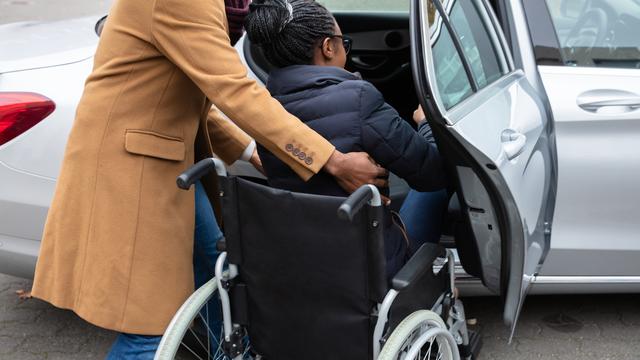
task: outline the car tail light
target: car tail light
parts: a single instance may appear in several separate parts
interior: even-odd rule
[[[0,146],[22,134],[44,119],[55,110],[55,103],[50,99],[44,96],[34,93],[24,92],[0,92]]]

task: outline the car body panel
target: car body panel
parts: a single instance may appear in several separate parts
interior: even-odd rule
[[[0,74],[0,91],[22,91],[39,93],[53,100],[56,105],[56,109],[53,113],[23,134],[0,147],[0,162],[15,170],[52,180],[57,178],[65,149],[66,141],[75,117],[75,109],[80,98],[84,87],[84,82],[91,70],[93,63],[91,58],[82,61],[66,65]]]
[[[627,276],[629,285],[640,276],[640,265],[631,259],[640,255],[640,227],[637,220],[640,216],[640,210],[637,180],[640,176],[638,144],[640,140],[640,111],[631,106],[608,106],[590,109],[579,103],[605,100],[638,103],[640,92],[640,39],[633,32],[619,26],[640,26],[640,3],[606,0],[588,3],[604,10],[609,20],[609,35],[593,43],[598,50],[592,54],[580,49],[573,53],[568,36],[580,17],[578,13],[571,14],[562,9],[563,1],[549,1],[525,0],[526,16],[537,19],[528,23],[534,50],[528,61],[537,61],[536,70],[544,85],[555,120],[559,168],[558,198],[552,233],[552,245],[541,276]],[[600,61],[591,63],[585,60],[592,56],[601,57]],[[575,1],[574,5],[586,5],[585,1]],[[624,59],[635,60],[630,62],[619,62]]]
[[[21,277],[29,278],[33,277],[40,241],[50,202],[55,186],[55,180],[36,176],[11,168],[0,162],[0,177],[2,184],[0,188],[0,272]]]
[[[52,66],[68,64],[87,59],[92,58],[98,41],[95,31],[95,26],[99,16],[88,17],[50,22],[23,22],[0,25],[0,73],[6,73],[16,71],[50,67]]]
[[[542,274],[555,274],[570,273],[593,274],[595,263],[606,264],[593,257],[614,260],[598,270],[598,275],[640,275],[640,262],[626,262],[614,259],[621,252],[627,252],[627,256],[640,258],[640,192],[638,188],[640,181],[640,107],[616,106],[604,107],[596,112],[585,110],[578,105],[579,98],[589,92],[608,90],[623,91],[640,96],[640,69],[622,69],[540,66],[539,70],[556,119],[556,131],[560,171],[559,175],[558,192],[552,237],[552,248],[561,252],[550,258],[553,267],[543,270]],[[570,249],[573,262],[570,270],[555,262],[559,254],[565,253]]]
[[[39,93],[53,100],[56,105],[55,111],[29,130],[0,147],[0,272],[26,278],[32,278],[48,209],[55,189],[55,183],[61,165],[67,138],[73,122],[76,108],[84,86],[84,82],[91,70],[98,38],[93,30],[98,16],[58,22],[25,22],[0,26],[0,91],[22,91]]]

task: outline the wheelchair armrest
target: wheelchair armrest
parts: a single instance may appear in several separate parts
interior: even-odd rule
[[[397,291],[401,291],[410,286],[415,281],[423,276],[426,271],[432,271],[433,263],[441,251],[440,247],[436,244],[426,243],[419,248],[419,249],[394,277],[392,280],[392,288]]]

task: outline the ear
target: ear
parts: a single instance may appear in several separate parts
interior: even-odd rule
[[[330,38],[325,38],[322,43],[322,44],[321,48],[323,57],[328,60],[332,60],[335,57],[336,53],[333,43],[332,39]]]

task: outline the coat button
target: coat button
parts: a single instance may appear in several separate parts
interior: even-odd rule
[[[288,144],[285,146],[285,150],[289,152],[292,152],[294,150],[294,146],[292,144]]]
[[[298,158],[301,160],[305,160],[306,158],[306,154],[304,152],[300,152],[298,155]]]
[[[300,150],[299,148],[295,148],[294,150],[293,148],[293,154],[294,156],[298,156],[300,154]]]
[[[307,157],[305,160],[305,163],[308,165],[312,165],[313,163],[313,159],[311,157]]]

